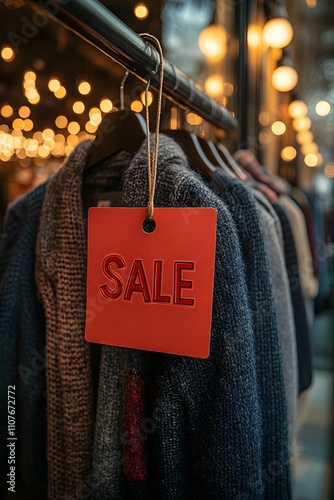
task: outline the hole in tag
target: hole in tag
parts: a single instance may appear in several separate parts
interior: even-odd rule
[[[143,228],[144,232],[148,233],[152,233],[154,231],[156,227],[156,223],[154,219],[145,219],[143,222]]]

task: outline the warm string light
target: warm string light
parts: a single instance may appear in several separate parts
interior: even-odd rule
[[[6,135],[7,146],[4,149],[4,137],[2,140],[1,155],[6,157],[7,162],[15,153],[18,159],[23,159],[27,157],[35,157],[43,159],[49,158],[51,154],[56,157],[61,157],[70,153],[79,141],[91,137],[91,133],[96,132],[97,126],[101,120],[101,111],[108,112],[112,110],[112,102],[106,98],[101,100],[100,105],[101,109],[93,107],[90,111],[90,120],[89,135],[85,132],[80,132],[80,124],[74,121],[68,123],[67,116],[61,115],[55,118],[55,124],[58,129],[67,129],[69,134],[65,140],[64,134],[56,134],[51,128],[47,128],[42,131],[37,131],[29,138],[24,138],[23,132],[30,132],[34,129],[34,124],[30,117],[31,111],[28,106],[21,106],[18,111],[19,118],[14,116],[11,134],[8,126],[4,124],[0,129],[1,133]],[[23,82],[24,93],[30,104],[36,104],[41,100],[36,85],[36,72],[28,70],[24,73]],[[63,99],[67,93],[65,87],[61,85],[59,78],[54,76],[49,78],[48,85],[49,90],[54,93],[54,96],[59,99]],[[11,118],[15,112],[9,104],[4,104],[0,109],[1,115],[5,118]],[[82,114],[86,108],[82,101],[74,101],[72,108],[76,114]],[[87,95],[91,89],[89,82],[81,82],[79,90],[82,95]],[[13,143],[12,134],[17,134]],[[22,139],[21,143],[17,142]]]
[[[107,98],[105,98],[101,100],[99,105],[102,112],[107,113],[109,113],[113,108],[113,104],[111,100]]]
[[[307,116],[308,110],[307,106],[303,101],[299,100],[294,100],[289,104],[288,109],[289,116],[294,119],[301,118]]]
[[[29,70],[24,73],[24,79],[23,83],[24,93],[26,98],[29,102],[31,104],[35,105],[39,103],[40,101],[40,96],[38,91],[36,87],[36,74],[32,71]]]
[[[150,106],[152,104],[153,100],[153,96],[152,92],[148,91],[147,94],[148,106]],[[145,92],[144,90],[140,95],[140,99],[143,105],[145,105],[145,99],[146,101]]]
[[[287,92],[292,90],[297,85],[298,81],[298,75],[295,69],[290,66],[284,65],[276,68],[272,75],[272,84],[275,89],[281,92]]]
[[[9,63],[13,61],[15,57],[15,53],[12,47],[6,46],[4,46],[1,51],[1,56],[4,61],[8,63]]]
[[[205,90],[207,94],[214,98],[217,98],[222,96],[224,92],[224,82],[222,76],[219,74],[213,74],[206,79],[204,86],[205,86]]]
[[[291,161],[296,158],[297,154],[297,152],[295,148],[291,146],[286,146],[281,152],[281,158],[286,161]]]
[[[130,107],[132,111],[139,113],[143,110],[143,105],[140,100],[136,100],[131,103]]]
[[[286,129],[286,125],[281,121],[276,121],[272,124],[271,129],[273,133],[273,134],[278,135],[276,136],[282,135],[285,133]]]
[[[141,2],[135,5],[134,12],[135,15],[138,19],[143,20],[147,18],[149,14],[149,10],[146,4]]]
[[[304,117],[302,118],[294,119],[292,123],[292,125],[295,131],[299,132],[304,131],[308,131],[311,127],[311,121],[309,117]]]
[[[315,109],[316,113],[320,116],[325,116],[329,114],[331,110],[331,108],[330,104],[326,101],[322,101],[324,100],[317,102]]]
[[[212,24],[206,28],[201,32],[199,36],[198,43],[200,49],[210,62],[214,63],[219,62],[223,60],[226,54],[227,48],[227,36],[226,32],[223,27],[217,24]]]
[[[78,90],[80,94],[84,95],[88,95],[90,93],[91,89],[91,85],[86,81],[82,81],[78,86]]]
[[[262,33],[262,39],[266,45],[272,48],[283,48],[287,46],[291,41],[293,37],[293,29],[291,23],[287,19],[278,17],[268,20],[265,24]]]

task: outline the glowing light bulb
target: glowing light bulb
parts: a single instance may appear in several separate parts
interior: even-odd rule
[[[1,55],[2,59],[6,62],[11,62],[13,61],[15,57],[15,53],[13,49],[11,47],[7,46],[4,46],[1,51]]]
[[[79,93],[81,93],[83,95],[88,95],[91,90],[91,86],[88,82],[84,81],[79,84],[78,89]]]
[[[68,121],[66,117],[62,115],[60,115],[56,118],[55,122],[56,126],[60,129],[66,128]]]
[[[54,92],[55,97],[59,99],[63,99],[66,96],[67,92],[64,86],[60,86],[59,89]]]
[[[28,82],[34,83],[36,79],[36,74],[32,71],[29,70],[24,73],[24,79],[27,83]]]
[[[53,92],[55,92],[59,90],[61,86],[60,81],[56,78],[51,78],[49,81],[48,86],[49,90]]]
[[[35,97],[32,97],[28,99],[30,103],[30,104],[34,104],[34,105],[39,103],[40,101],[40,96],[37,92],[37,96],[36,94]]]
[[[301,131],[296,134],[296,139],[298,143],[302,145],[310,143],[312,143],[314,138],[313,134],[309,131]]]
[[[90,121],[86,123],[85,126],[86,131],[91,134],[95,133],[98,127],[98,126],[93,125]]]
[[[24,119],[24,118],[28,118],[30,115],[30,108],[27,106],[21,106],[19,109],[19,116]]]
[[[53,139],[54,135],[55,135],[53,130],[49,128],[45,128],[47,129],[44,129],[42,133],[43,137],[44,140],[51,139]]]
[[[78,134],[80,130],[80,124],[74,121],[68,124],[67,129],[70,134],[74,135]]]
[[[224,89],[224,84],[222,76],[220,74],[216,74],[207,78],[204,85],[205,87],[205,91],[211,96],[215,98],[219,97],[223,95]]]
[[[147,18],[149,14],[149,10],[145,3],[139,3],[135,5],[134,12],[135,15],[138,19],[143,20]]]
[[[301,150],[302,154],[306,156],[307,154],[312,153],[317,153],[319,148],[317,144],[313,142],[309,143],[308,143],[301,146]]]
[[[317,166],[318,160],[318,156],[314,153],[309,153],[305,156],[304,161],[304,162],[307,166],[311,167],[313,167]]]
[[[73,111],[77,114],[82,114],[84,112],[85,108],[85,107],[84,103],[80,101],[75,101],[72,107]]]
[[[22,119],[20,118],[18,118],[14,120],[12,124],[12,128],[15,130],[23,130],[24,128],[24,123]]]
[[[281,92],[287,92],[293,89],[297,85],[298,81],[298,75],[295,69],[290,66],[280,66],[276,69],[275,69],[272,75],[272,84],[275,89]]]
[[[102,112],[107,113],[111,111],[113,107],[113,105],[110,99],[105,98],[100,101],[100,105],[99,105]]]
[[[8,118],[12,116],[13,112],[13,108],[9,105],[4,105],[1,109],[1,115],[6,118]]]
[[[226,53],[227,34],[221,25],[213,24],[206,28],[201,32],[199,36],[198,43],[200,49],[205,56],[212,62],[219,62],[225,57]]]
[[[329,114],[331,110],[331,108],[330,104],[326,101],[319,101],[316,105],[315,109],[317,114],[320,116],[325,116]]]
[[[294,119],[292,123],[293,128],[298,132],[303,131],[308,131],[310,128],[312,123],[309,117],[306,117],[302,118]]]
[[[136,100],[132,102],[130,107],[132,111],[140,113],[143,109],[143,104],[138,100]]]
[[[288,109],[289,116],[294,119],[295,118],[301,118],[306,116],[308,112],[308,110],[307,106],[303,101],[299,100],[294,100],[289,104]]]
[[[271,128],[272,132],[276,135],[282,135],[285,133],[286,129],[286,125],[281,121],[276,121],[272,124]]]
[[[262,34],[263,39],[264,43],[270,47],[275,48],[283,48],[287,46],[291,41],[293,37],[293,29],[291,23],[287,19],[283,18],[273,18],[266,22],[263,29]]]
[[[148,91],[147,96],[148,94],[148,99],[147,97],[148,102],[148,106],[150,106],[152,104],[153,100],[153,96],[152,92]],[[140,95],[141,102],[145,105],[145,91],[142,91]]]
[[[295,148],[291,146],[286,146],[281,152],[281,158],[286,161],[292,161],[297,156],[297,152]]]
[[[24,119],[24,128],[23,126],[24,131],[28,131],[27,132],[32,130],[34,126],[34,124],[32,120],[28,118],[29,119]]]

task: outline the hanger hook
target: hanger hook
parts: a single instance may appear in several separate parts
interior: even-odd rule
[[[125,83],[127,79],[129,74],[129,70],[126,70],[126,71],[121,81],[120,88],[120,108],[122,112],[124,109],[124,89]]]

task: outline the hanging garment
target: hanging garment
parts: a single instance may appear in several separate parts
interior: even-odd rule
[[[283,359],[284,377],[288,408],[289,433],[290,451],[293,453],[296,434],[296,422],[298,387],[298,373],[297,362],[296,339],[288,278],[285,263],[283,251],[283,239],[279,221],[272,207],[260,192],[254,190],[253,192],[258,201],[258,208],[261,219],[263,225],[264,235],[272,273],[274,296],[282,348]]]
[[[293,233],[297,254],[299,269],[299,273],[302,291],[304,299],[314,299],[318,293],[319,285],[318,281],[314,276],[312,257],[307,232],[305,220],[303,214],[298,206],[286,195],[281,195],[279,199],[279,203],[284,210],[289,220]]]
[[[212,180],[212,187],[228,207],[237,226],[245,268],[247,269],[246,276],[249,293],[256,350],[258,380],[261,398],[261,406],[264,434],[264,445],[263,468],[270,476],[270,464],[280,462],[280,475],[275,475],[272,470],[272,480],[265,481],[265,493],[264,498],[286,499],[291,498],[290,462],[287,417],[287,406],[284,382],[281,346],[274,300],[272,277],[261,223],[255,199],[250,189],[244,184],[227,176],[222,171],[217,171]]]
[[[93,475],[89,474],[91,460],[93,420],[89,347],[84,340],[85,288],[85,218],[81,196],[84,167],[89,147],[84,143],[79,145],[63,167],[51,181],[42,212],[37,247],[37,283],[45,306],[47,327],[47,359],[49,431],[50,497],[55,500],[84,491],[96,498],[116,498],[112,492],[119,487],[121,498],[203,498],[204,494],[216,498],[263,499],[262,448],[262,431],[253,337],[244,271],[236,230],[228,210],[188,168],[183,153],[171,139],[161,136],[156,197],[156,206],[215,206],[218,212],[218,225],[211,351],[210,359],[206,360],[124,349],[127,360],[117,358],[122,350],[103,345],[102,351],[93,459]],[[146,147],[144,144],[124,176],[124,206],[145,206],[147,199],[147,168]],[[137,431],[145,414],[152,418],[157,408],[163,416],[154,420],[156,427],[143,443]],[[119,414],[122,418],[121,440],[115,441],[110,419],[117,425]],[[116,484],[114,475],[106,473],[120,463],[120,469],[114,471],[121,484]],[[94,464],[99,464],[100,477],[94,474]],[[113,461],[114,451],[120,459],[118,463]]]
[[[328,299],[331,295],[331,289],[330,272],[328,262],[328,252],[326,246],[324,220],[324,214],[319,200],[309,195],[306,195],[311,207],[315,230],[316,244],[315,252],[318,259],[319,285],[318,294],[316,298],[316,305],[322,301]]]
[[[7,396],[8,386],[15,385],[16,393],[17,470],[17,477],[30,494],[38,495],[46,489],[46,439],[45,326],[43,309],[38,299],[34,278],[35,254],[35,245],[40,214],[47,187],[46,183],[23,196],[10,206],[4,230],[4,238],[1,243],[0,254],[0,273],[1,277],[0,298],[0,336],[2,344],[0,351],[0,392],[1,406],[0,431],[1,441],[0,470],[5,471],[8,457],[5,439],[7,435]]]
[[[312,354],[310,334],[309,329],[305,306],[301,290],[298,263],[294,239],[289,221],[282,207],[278,204],[274,204],[273,207],[279,217],[283,233],[285,261],[289,280],[291,298],[293,307],[294,321],[296,335],[296,339],[298,362],[298,384],[299,394],[310,386],[312,381]]]
[[[294,187],[289,191],[292,197],[291,199],[296,202],[299,207],[303,213],[305,220],[310,249],[312,257],[313,270],[315,279],[319,279],[318,258],[316,244],[316,230],[311,206],[304,192],[299,189]],[[320,282],[319,285],[320,288]]]

